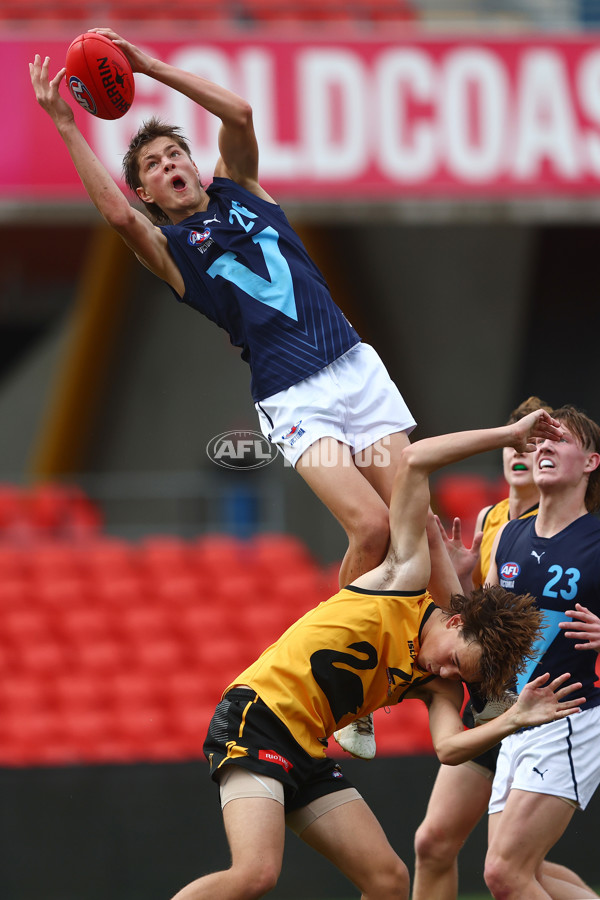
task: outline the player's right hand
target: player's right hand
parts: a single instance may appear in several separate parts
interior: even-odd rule
[[[49,68],[50,58],[46,56],[42,63],[40,55],[36,54],[33,63],[29,63],[30,75],[37,102],[51,117],[56,124],[74,121],[74,114],[72,109],[59,93],[59,86],[65,75],[66,71],[65,67],[59,70],[53,79],[49,79]]]

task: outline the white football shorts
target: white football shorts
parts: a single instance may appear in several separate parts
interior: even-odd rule
[[[600,782],[600,757],[597,750],[600,745],[600,705],[554,722],[512,734],[503,740],[499,754],[489,807],[490,814],[503,811],[511,788],[560,797],[580,809],[585,809]]]
[[[386,436],[398,432],[410,433],[415,427],[416,423],[398,389],[390,377],[378,354],[370,345],[360,342],[329,365],[296,384],[255,404],[262,433],[271,443],[276,445],[289,463],[294,466],[306,449],[321,438],[330,437],[349,446],[354,454],[359,453]]]

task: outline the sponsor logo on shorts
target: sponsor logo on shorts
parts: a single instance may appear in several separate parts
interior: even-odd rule
[[[336,768],[331,773],[333,778],[342,778],[343,774],[341,770]]]
[[[258,758],[262,760],[277,764],[283,767],[287,773],[289,771],[294,767],[288,760],[280,754],[273,750],[265,750],[261,749],[258,753]]]
[[[281,436],[281,440],[286,440],[290,446],[294,446],[297,441],[305,434],[305,429],[301,428],[302,419],[297,424],[292,427],[287,433]]]
[[[276,457],[278,452],[260,432],[250,431],[228,431],[215,436],[207,443],[206,450],[207,456],[218,466],[230,469],[257,469],[271,463]]]

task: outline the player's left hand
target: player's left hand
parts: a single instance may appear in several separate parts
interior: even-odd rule
[[[30,75],[37,102],[50,116],[57,126],[74,122],[74,114],[70,106],[61,96],[59,92],[59,86],[65,75],[67,69],[63,66],[51,80],[49,76],[50,57],[45,57],[43,61],[40,55],[36,54],[33,62],[29,64]]]
[[[574,645],[574,649],[579,650],[591,650],[600,651],[600,618],[587,608],[576,602],[575,610],[566,610],[565,614],[576,621],[564,622],[559,623],[559,627],[564,631],[566,637],[575,640],[585,641],[585,643],[578,643]]]
[[[529,727],[543,724],[560,719],[577,712],[581,712],[581,705],[585,703],[585,697],[579,697],[575,699],[562,700],[568,695],[582,688],[581,681],[565,685],[566,681],[571,677],[569,673],[565,673],[549,682],[550,674],[546,673],[527,683],[519,695],[517,702],[505,715],[516,716],[520,727]]]
[[[127,57],[134,72],[148,73],[154,60],[150,56],[135,45],[131,43],[110,28],[102,27],[92,27],[87,31],[95,32],[108,38],[120,48]]]
[[[548,440],[559,441],[563,435],[563,430],[559,421],[555,419],[545,410],[539,409],[529,414],[510,426],[514,438],[509,445],[519,452],[531,452],[536,449],[538,441]]]
[[[452,562],[458,577],[462,584],[464,579],[470,578],[474,568],[479,558],[480,548],[483,532],[480,531],[474,534],[471,547],[467,547],[463,542],[462,535],[462,525],[460,517],[455,517],[452,522],[451,534],[448,535],[438,515],[434,515],[434,519],[441,534],[444,544]]]

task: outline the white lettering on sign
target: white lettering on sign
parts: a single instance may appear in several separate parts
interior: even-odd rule
[[[500,184],[503,189],[582,184],[600,180],[600,51],[590,43],[574,51],[570,42],[529,46],[525,43],[416,42],[409,44],[323,44],[281,43],[249,45],[237,42],[179,49],[168,58],[174,65],[223,84],[251,102],[259,142],[261,181],[290,187],[290,197],[306,185],[356,188],[423,188],[431,192],[451,186],[477,190]],[[128,115],[111,123],[93,121],[93,143],[113,174],[117,174],[130,136],[144,118],[155,115],[180,126],[192,145],[193,157],[205,181],[211,179],[218,153],[219,120],[173,90],[136,73],[136,100]]]
[[[577,128],[573,110],[573,99],[570,95],[564,64],[559,55],[550,51],[531,51],[524,54],[520,70],[520,78],[516,95],[517,115],[512,130],[515,138],[514,159],[514,171],[518,178],[530,178],[539,173],[540,167],[545,159],[565,178],[574,178],[580,169]]]
[[[497,58],[480,49],[456,50],[448,55],[440,81],[440,97],[439,118],[443,138],[440,143],[445,149],[448,168],[456,178],[467,181],[485,181],[499,172],[505,163],[508,105],[508,87],[506,74]]]

